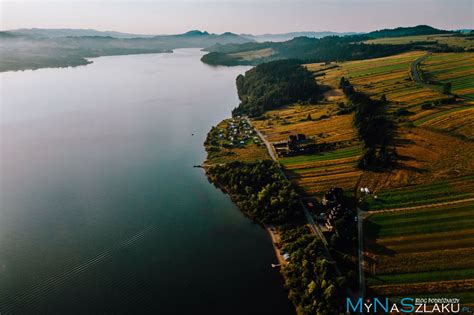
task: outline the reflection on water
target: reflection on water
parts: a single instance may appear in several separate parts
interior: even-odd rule
[[[228,198],[209,184],[201,170],[191,167],[205,159],[202,144],[210,127],[227,116],[236,104],[235,77],[245,71],[245,67],[215,68],[204,65],[199,60],[202,53],[195,49],[183,49],[171,54],[136,55],[98,58],[88,67],[1,73],[0,256],[0,310],[5,313],[101,313],[136,312],[231,314],[292,314],[279,274],[268,266],[275,260],[270,241],[264,231],[242,216]]]

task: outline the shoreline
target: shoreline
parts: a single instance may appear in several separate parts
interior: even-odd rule
[[[18,72],[29,71],[35,71],[43,69],[60,69],[75,68],[89,65],[94,63],[94,60],[104,57],[110,57],[127,56],[138,55],[157,54],[174,53],[174,50],[164,50],[166,51],[154,52],[139,52],[127,53],[107,54],[96,56],[82,56],[75,60],[70,62],[66,62],[57,64],[51,64],[45,63],[37,65],[24,67],[18,67],[4,68],[0,67],[0,73]]]
[[[280,243],[280,236],[276,229],[278,228],[271,226],[264,226],[265,229],[269,235],[272,242],[272,246],[274,250],[279,266],[283,266],[287,265],[287,261],[284,259],[278,246]]]

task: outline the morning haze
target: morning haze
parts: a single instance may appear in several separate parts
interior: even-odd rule
[[[414,313],[414,297],[449,301],[451,312],[471,313],[474,308],[474,55],[473,0],[177,0],[0,0],[0,314],[93,314],[322,315],[363,313],[373,301],[373,314],[389,313],[389,303],[403,303],[403,312]],[[433,313],[434,305],[418,304]]]
[[[427,24],[442,29],[473,28],[473,1],[463,0],[387,1],[366,0],[362,1],[344,0],[329,1],[325,0],[308,1],[300,0],[293,1],[287,0],[231,1],[227,0],[219,1],[186,0],[172,1],[150,0],[133,1],[99,0],[95,1],[35,0],[30,1],[14,0],[0,0],[2,14],[1,29],[31,28],[35,27],[48,28],[89,28],[146,34],[173,34],[182,33],[192,29],[200,29],[218,33],[227,32],[260,34],[265,33],[282,33],[296,31],[310,31],[364,32],[376,29]]]

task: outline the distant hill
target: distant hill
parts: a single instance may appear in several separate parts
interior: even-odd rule
[[[379,30],[364,34],[349,35],[341,36],[328,36],[320,38],[296,37],[288,41],[280,42],[258,42],[239,44],[217,45],[208,48],[209,53],[202,57],[203,62],[214,65],[256,65],[265,62],[282,59],[298,59],[304,62],[316,62],[337,61],[361,59],[381,57],[402,52],[418,47],[416,43],[411,43],[394,45],[382,44],[365,44],[364,41],[386,37],[398,37],[420,35],[443,34],[448,34],[454,32],[441,30],[425,25],[421,25],[413,27],[401,27],[393,29],[387,29]]]
[[[30,29],[23,29],[9,30],[4,32],[9,33],[13,35],[26,36],[41,38],[73,37],[92,36],[108,37],[121,38],[149,38],[155,35],[144,35],[124,33],[112,31],[100,31],[92,29],[49,29],[34,28]]]
[[[377,38],[396,37],[423,35],[444,34],[453,33],[452,31],[440,30],[427,25],[420,25],[412,27],[400,27],[393,29],[384,29],[371,32],[365,35],[375,39]]]
[[[31,29],[29,30],[16,30],[0,32],[0,71],[34,69],[48,67],[62,67],[82,65],[89,63],[86,59],[99,56],[169,52],[177,48],[203,48],[216,45],[237,44],[252,42],[252,40],[232,33],[214,34],[198,31],[191,31],[183,34],[171,35],[160,35],[154,36],[129,34],[114,32],[104,32],[92,30],[62,29]]]
[[[474,30],[472,29],[458,29],[460,30],[456,30],[456,31],[464,34],[465,33],[469,33],[474,32]]]
[[[248,38],[254,40],[258,42],[265,42],[269,41],[274,42],[280,42],[287,41],[293,39],[297,37],[320,38],[331,36],[338,36],[355,35],[360,33],[350,32],[344,32],[342,33],[326,31],[320,32],[315,32],[309,31],[311,32],[294,32],[279,34],[264,34],[260,35],[244,34],[240,34],[240,36]]]

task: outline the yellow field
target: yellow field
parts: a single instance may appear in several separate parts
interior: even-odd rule
[[[389,108],[397,122],[396,146],[399,157],[398,165],[389,172],[377,173],[365,172],[360,176],[359,185],[369,187],[383,198],[383,194],[393,192],[394,188],[415,185],[394,199],[406,202],[440,202],[471,197],[474,192],[472,184],[457,182],[459,193],[454,190],[439,193],[433,188],[419,188],[423,185],[439,185],[456,177],[471,173],[474,169],[474,142],[467,140],[473,137],[474,110],[471,102],[459,100],[455,103],[439,104],[439,100],[446,98],[442,93],[425,86],[418,85],[410,79],[410,63],[426,53],[422,52],[412,52],[396,56],[363,61],[341,63],[336,71],[350,80],[357,89],[376,97],[386,94]],[[474,253],[472,217],[473,202],[462,207],[450,206],[433,210],[431,208],[416,210],[412,218],[404,214],[380,222],[378,227],[370,226],[366,228],[368,235],[367,263],[368,285],[375,294],[394,296],[406,294],[428,294],[458,292],[467,298],[470,303],[474,302],[470,289],[474,281],[474,265],[472,259],[461,256],[454,262],[451,255],[461,254],[471,258]],[[431,70],[431,79],[453,83],[453,93],[468,95],[472,82],[471,53],[435,54],[422,64],[424,73]],[[410,111],[411,115],[397,120],[396,111],[400,107]],[[434,103],[431,108],[423,109],[420,105]],[[409,192],[419,191],[419,196],[410,197]],[[384,208],[384,202],[377,207]]]
[[[242,52],[230,54],[230,56],[236,57],[240,57],[242,60],[249,61],[256,59],[268,57],[274,54],[274,52],[272,48],[266,48],[264,49],[249,51]]]
[[[468,117],[455,113],[471,106],[469,102],[461,101],[441,105],[437,102],[448,97],[428,87],[419,85],[410,79],[410,65],[414,61],[427,53],[422,51],[415,51],[387,57],[368,60],[344,62],[336,65],[312,64],[305,66],[317,74],[317,81],[327,85],[337,86],[341,76],[347,77],[357,90],[365,92],[375,98],[380,98],[384,93],[388,101],[388,112],[393,113],[394,119],[397,123],[397,131],[396,135],[397,151],[400,156],[398,167],[390,172],[380,173],[364,172],[361,177],[360,185],[370,187],[375,190],[401,186],[409,184],[429,182],[441,178],[445,178],[470,170],[474,165],[469,157],[474,151],[474,145],[450,136],[455,134],[470,137],[472,132],[472,120]],[[443,134],[411,126],[408,122],[414,122],[418,126],[427,127],[431,124],[439,124],[437,130],[447,131]],[[465,59],[473,53],[458,53],[447,57],[459,59],[459,64],[465,64]],[[410,116],[397,117],[395,113],[399,108],[404,108],[410,111]],[[450,123],[446,116],[443,120],[431,119],[449,113],[451,117]],[[431,109],[423,109],[420,105],[435,103]],[[333,130],[340,129],[334,126]],[[457,75],[455,71],[453,76]]]
[[[474,102],[463,100],[441,103],[448,96],[425,85],[419,85],[410,78],[410,64],[427,53],[421,50],[383,58],[330,64],[309,64],[305,66],[314,73],[318,84],[328,87],[321,104],[307,105],[294,105],[267,113],[264,120],[255,121],[254,125],[272,142],[286,140],[290,134],[303,133],[318,142],[343,143],[335,150],[321,153],[280,158],[280,162],[288,176],[304,195],[319,196],[332,186],[342,187],[347,191],[355,190],[359,187],[368,187],[379,196],[379,203],[369,203],[369,207],[379,210],[401,207],[422,204],[424,208],[407,213],[376,217],[364,222],[367,240],[366,267],[369,288],[376,294],[394,296],[406,294],[448,294],[453,291],[474,304],[474,259],[474,240],[473,201],[466,204],[431,208],[428,204],[474,197],[474,177],[464,175],[473,173],[474,167],[474,127]],[[361,153],[361,145],[352,124],[352,114],[338,115],[338,104],[349,102],[338,88],[339,80],[344,75],[354,86],[356,90],[365,92],[376,99],[386,95],[388,110],[396,125],[395,143],[398,156],[397,164],[393,169],[378,173],[359,170],[356,165]],[[470,67],[472,63],[472,53],[435,54],[422,64],[423,70],[429,69],[437,79],[453,81],[453,93],[468,93],[472,83]],[[399,109],[407,109],[410,115],[398,116]],[[310,113],[312,120],[306,119]]]
[[[371,40],[366,41],[365,43],[381,44],[406,44],[418,42],[424,42],[428,41],[434,44],[437,42],[440,44],[445,44],[450,46],[466,48],[474,48],[474,41],[466,38],[453,36],[450,34],[441,34],[437,35],[425,35],[411,36],[391,38],[383,38]]]
[[[421,124],[421,126],[428,127],[449,132],[450,133],[455,135],[459,135],[468,139],[474,140],[474,107],[469,108],[455,111],[442,115],[432,118]]]
[[[415,51],[388,57],[334,64],[307,64],[307,68],[315,73],[318,84],[331,88],[325,94],[324,101],[316,105],[295,105],[266,113],[266,119],[255,121],[254,125],[272,142],[286,140],[290,134],[303,133],[319,142],[333,143],[343,142],[343,146],[336,150],[342,150],[346,147],[359,145],[356,133],[352,125],[352,114],[336,115],[338,108],[337,103],[346,103],[347,99],[337,87],[341,76],[347,77],[357,90],[363,91],[376,98],[385,94],[389,102],[389,112],[394,113],[394,120],[398,121],[396,134],[397,150],[400,157],[397,168],[387,172],[378,173],[370,172],[362,172],[355,166],[361,151],[336,159],[322,156],[318,161],[296,161],[286,158],[282,162],[291,179],[306,194],[318,194],[332,186],[338,185],[347,189],[354,189],[356,184],[379,190],[411,184],[418,184],[459,175],[474,168],[474,163],[470,156],[474,154],[474,144],[451,135],[460,135],[468,138],[472,136],[472,111],[466,112],[461,110],[471,105],[467,102],[459,102],[451,104],[436,105],[429,109],[422,109],[420,105],[445,99],[447,96],[428,87],[421,86],[412,81],[410,75],[410,64],[419,57],[424,56],[427,52]],[[411,113],[410,117],[396,118],[395,111],[400,108],[407,108]],[[433,128],[445,132],[444,134],[425,128]],[[407,124],[411,121],[415,122],[418,127]],[[312,121],[306,120],[309,113]],[[464,54],[456,54],[460,57]]]
[[[262,132],[270,142],[276,142],[288,139],[289,135],[293,134],[302,133],[318,143],[333,143],[339,146],[335,150],[312,155],[282,158],[280,160],[289,178],[303,195],[318,195],[326,191],[333,186],[338,186],[350,190],[354,188],[362,172],[356,168],[356,163],[361,152],[356,132],[352,125],[353,114],[337,115],[338,109],[336,101],[345,101],[345,97],[339,96],[330,100],[324,101],[317,105],[294,105],[274,111],[267,112],[265,120],[253,120],[253,125]],[[307,120],[309,114],[313,120]],[[335,91],[327,91],[333,93]]]
[[[369,288],[376,294],[395,296],[408,293],[413,295],[452,292],[458,292],[463,294],[463,303],[474,303],[474,296],[468,293],[474,283],[474,226],[474,201],[450,205],[390,213],[382,213],[369,218],[365,224],[369,238],[366,243],[367,269]],[[424,190],[449,194],[450,188],[441,183],[437,186],[427,186]],[[470,185],[474,184],[474,177],[470,176],[460,179]],[[420,191],[421,195],[428,193]]]
[[[309,161],[285,165],[285,171],[288,175],[289,179],[306,195],[312,196],[316,195],[320,195],[332,187],[340,187],[351,192],[356,185],[362,173],[356,166],[357,160],[359,159],[360,151],[356,150],[352,156],[344,157],[340,157],[333,159],[323,159],[316,161]]]
[[[410,66],[413,61],[426,54],[426,52],[416,51],[388,57],[341,63],[337,71],[339,76],[345,76],[354,85],[357,90],[365,92],[375,98],[379,98],[385,95],[387,99],[391,104],[389,111],[393,111],[399,108],[405,108],[414,113],[422,112],[420,105],[443,99],[448,97],[425,86],[421,86],[412,81],[410,75]]]

